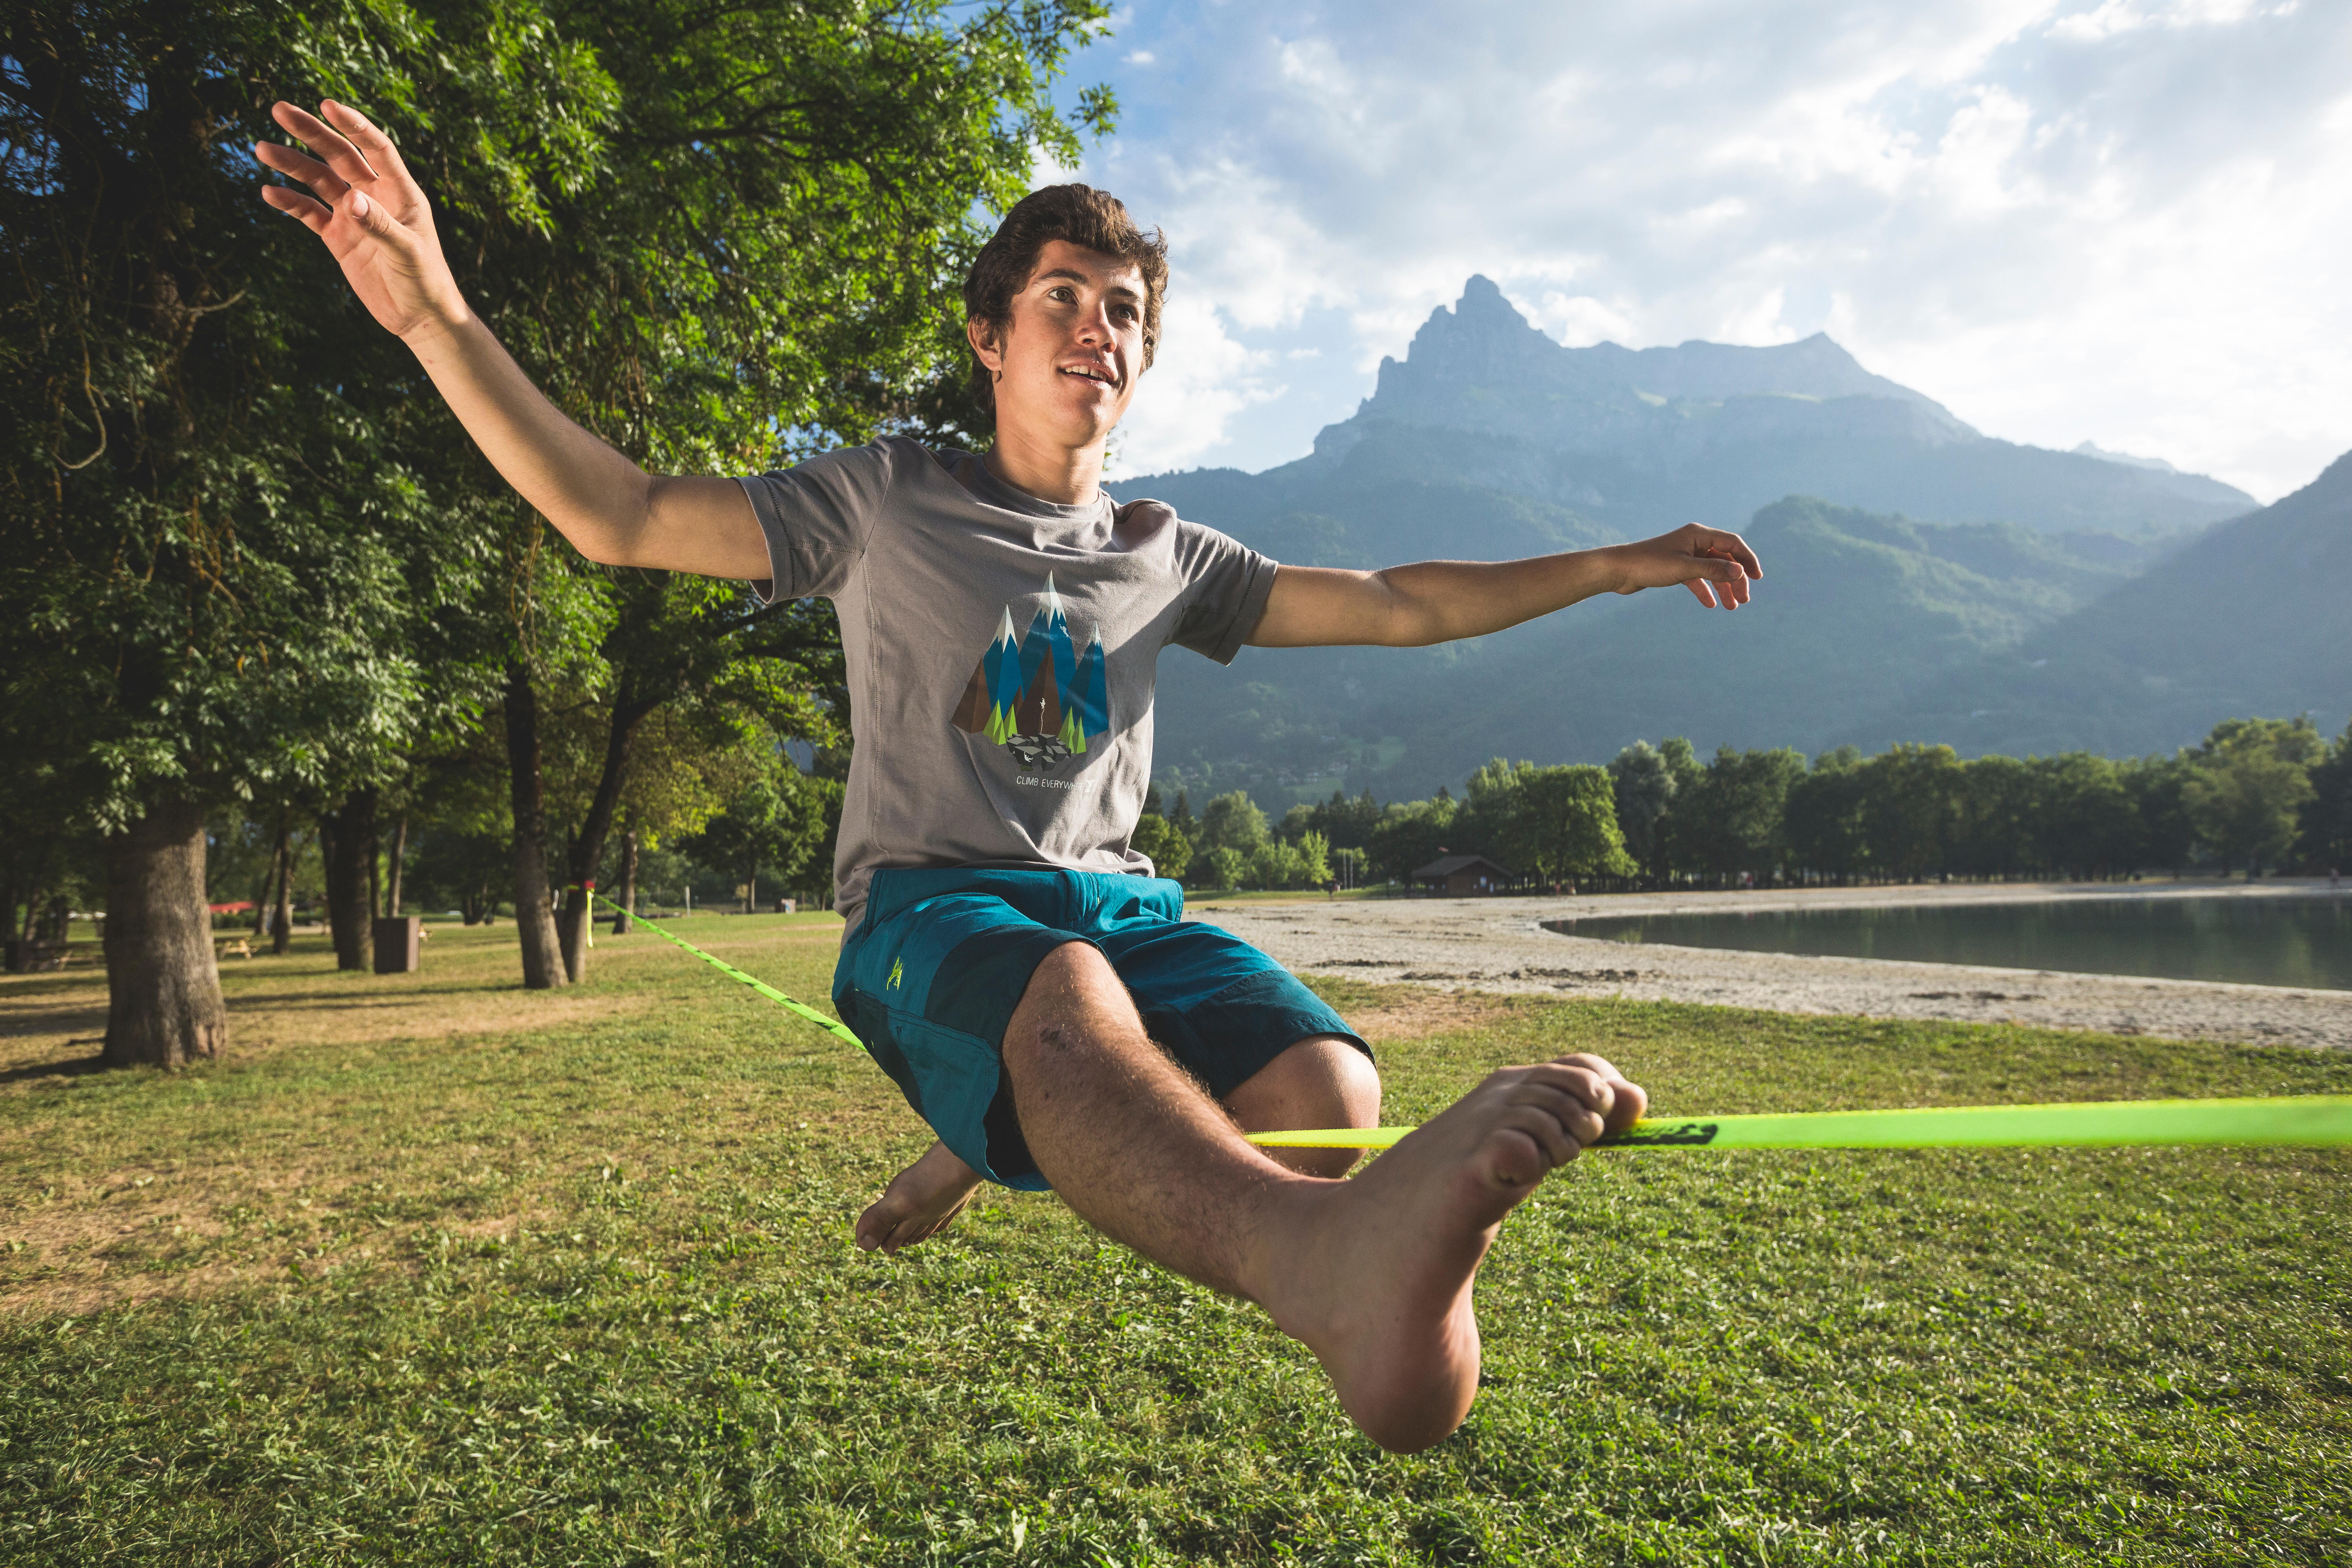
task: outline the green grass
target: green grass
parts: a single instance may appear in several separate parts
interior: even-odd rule
[[[1612,1154],[1573,1165],[1508,1222],[1479,1287],[1489,1384],[1462,1432],[1425,1457],[1388,1458],[1351,1433],[1310,1359],[1250,1309],[1188,1286],[1092,1236],[1051,1198],[995,1194],[943,1239],[889,1261],[854,1251],[848,1221],[925,1134],[871,1066],[648,936],[603,943],[587,993],[520,996],[508,928],[436,931],[419,977],[337,976],[313,947],[226,971],[242,1043],[226,1062],[175,1076],[45,1071],[88,1015],[92,977],[70,973],[0,984],[21,1063],[0,1079],[0,1561],[205,1563],[2325,1563],[2352,1561],[2352,1160],[2335,1151]],[[1391,1121],[1424,1117],[1489,1066],[1585,1047],[1611,1055],[1670,1112],[2352,1090],[2352,1059],[2295,1051],[1625,1003],[1504,1003],[1475,1025],[1384,1047]],[[693,921],[687,934],[807,1000],[823,998],[832,927],[755,917]],[[1379,1007],[1393,992],[1318,980],[1343,1008]]]

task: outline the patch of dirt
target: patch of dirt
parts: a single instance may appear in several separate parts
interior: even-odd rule
[[[370,1172],[315,1172],[299,1163],[273,1169],[241,1161],[205,1169],[119,1168],[93,1180],[69,1180],[0,1217],[0,1315],[75,1314],[158,1299],[191,1299],[272,1279],[386,1267],[413,1268],[412,1239],[439,1232],[467,1242],[510,1237],[518,1228],[553,1228],[558,1215],[543,1200],[522,1189],[493,1214],[392,1221],[355,1213],[382,1189]]]
[[[1380,1005],[1349,1011],[1348,1020],[1356,1032],[1373,1047],[1423,1038],[1432,1035],[1480,1026],[1512,1009],[1514,1004],[1507,998],[1491,994],[1462,994],[1426,991],[1383,1000]]]
[[[350,995],[318,995],[314,978],[290,979],[286,984],[240,988],[228,994],[229,1054],[242,1059],[289,1047],[368,1045],[392,1040],[556,1029],[619,1017],[651,1008],[658,998],[646,993],[526,992],[516,986],[422,986],[406,977],[354,977]],[[107,1016],[103,976],[91,983],[87,996],[54,997],[35,1005],[0,1005],[0,1094],[51,1086],[94,1068]],[[370,983],[384,989],[362,991]],[[0,994],[0,1004],[16,1001]]]

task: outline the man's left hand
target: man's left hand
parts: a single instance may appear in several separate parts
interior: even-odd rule
[[[1760,563],[1753,551],[1738,533],[1690,524],[1646,541],[1615,547],[1622,576],[1613,591],[1623,595],[1678,584],[1687,587],[1704,606],[1732,609],[1750,600],[1752,581],[1761,578]]]

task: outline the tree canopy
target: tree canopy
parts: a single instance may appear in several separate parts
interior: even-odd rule
[[[517,790],[503,827],[547,881],[536,734],[542,687],[626,712],[731,689],[793,733],[824,728],[829,629],[784,605],[762,613],[739,587],[622,579],[583,563],[507,489],[457,427],[404,346],[373,326],[309,234],[258,201],[249,151],[278,99],[360,104],[385,124],[425,186],[468,300],[562,409],[654,471],[749,472],[894,427],[954,434],[981,424],[963,398],[958,283],[988,212],[1018,198],[1040,154],[1066,166],[1116,112],[1103,89],[1056,99],[1060,70],[1108,15],[1095,0],[961,6],[945,0],[812,0],[717,9],[665,3],[205,0],[171,8],[100,1],[12,12],[0,71],[0,232],[11,282],[0,339],[0,500],[14,546],[0,569],[0,737],[16,795],[67,800],[121,852],[122,875],[187,888],[177,864],[213,804],[299,797],[322,809],[409,775],[419,753],[504,715]],[[219,1038],[217,988],[194,949],[202,890],[167,924],[187,970],[146,1005],[145,1057],[177,1060],[171,1039]],[[133,831],[168,806],[169,835]]]

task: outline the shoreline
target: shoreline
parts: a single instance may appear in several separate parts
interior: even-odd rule
[[[2317,879],[2263,882],[1975,884],[1610,895],[1275,901],[1202,905],[1195,913],[1253,942],[1291,969],[1453,990],[1688,1002],[1800,1014],[1929,1018],[2352,1050],[2352,991],[2148,977],[1617,942],[1545,931],[1540,921],[1613,916],[1956,903],[2034,902],[2073,898],[2351,898]]]

